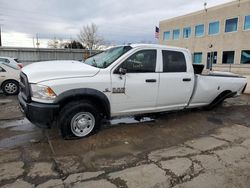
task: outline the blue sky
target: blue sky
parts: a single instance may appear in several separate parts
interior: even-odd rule
[[[2,25],[3,37],[3,45],[8,46],[20,46],[33,47],[33,38],[37,33],[42,43],[42,47],[46,47],[48,39],[56,38],[63,39],[77,38],[80,28],[86,24],[94,23],[98,26],[100,35],[108,42],[114,44],[145,42],[156,42],[154,38],[154,27],[159,24],[160,20],[166,19],[203,9],[203,3],[207,1],[208,7],[232,1],[230,0],[177,0],[173,1],[159,0],[151,0],[79,0],[6,0],[1,0],[0,7],[0,24]]]

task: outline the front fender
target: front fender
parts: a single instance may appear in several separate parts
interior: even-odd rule
[[[87,98],[92,98],[96,100],[95,102],[100,102],[105,111],[105,112],[108,117],[110,117],[110,104],[109,100],[105,94],[95,89],[87,88],[81,88],[79,89],[74,89],[66,91],[58,95],[54,102],[55,103],[60,104],[72,99],[80,97],[82,98],[86,97]]]

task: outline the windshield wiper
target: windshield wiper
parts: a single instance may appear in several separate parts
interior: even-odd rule
[[[96,67],[97,67],[97,64],[95,58],[93,56],[93,66]]]
[[[105,60],[103,63],[103,68],[106,68],[107,66],[107,62]]]

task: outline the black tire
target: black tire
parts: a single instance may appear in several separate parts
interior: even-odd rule
[[[17,95],[19,92],[19,83],[17,81],[11,80],[7,80],[9,81],[5,81],[2,85],[2,91],[3,91],[5,95]]]
[[[65,105],[59,114],[59,119],[58,123],[61,130],[62,136],[64,139],[81,138],[89,136],[97,132],[99,129],[101,122],[101,118],[100,113],[96,107],[89,101],[80,101],[76,102],[71,102]],[[94,116],[94,118],[94,123],[91,123],[90,129],[88,126],[84,128],[76,128],[78,125],[79,121],[83,120],[85,123],[83,126],[86,126],[86,120],[87,122],[93,122],[93,121],[91,121]],[[78,131],[83,131],[85,128],[85,132],[89,132],[85,135],[78,135],[75,133],[79,132],[79,134],[82,134]],[[85,117],[85,118],[78,119],[78,121],[76,121],[78,116],[80,117],[81,115]],[[87,120],[89,116],[89,118],[92,119],[88,121]],[[89,130],[87,131],[88,128]]]

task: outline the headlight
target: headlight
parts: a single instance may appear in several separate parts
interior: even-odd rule
[[[50,87],[42,85],[36,84],[31,84],[32,96],[33,98],[45,100],[52,100],[56,98],[56,94],[54,92]]]

